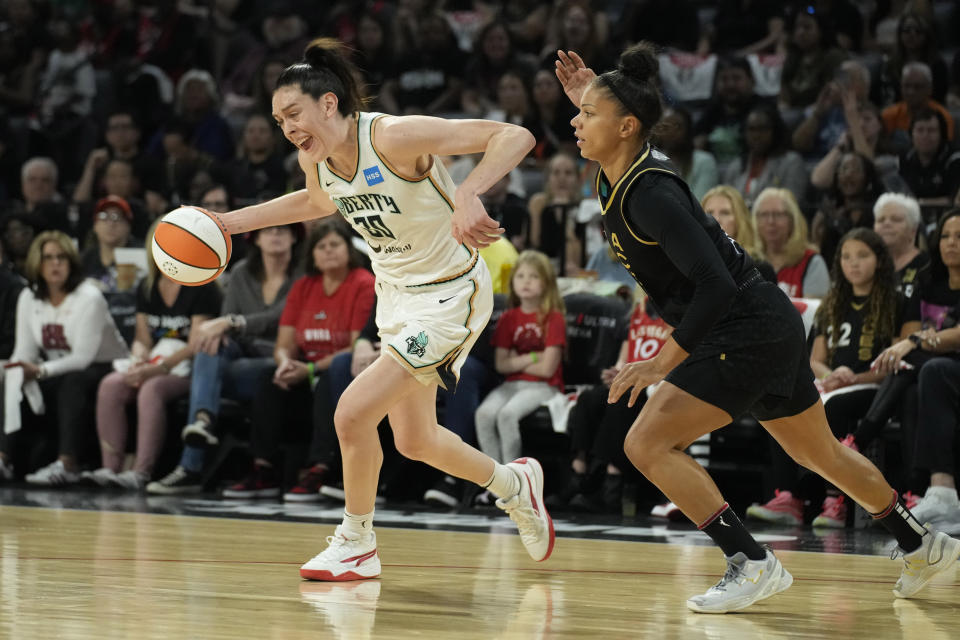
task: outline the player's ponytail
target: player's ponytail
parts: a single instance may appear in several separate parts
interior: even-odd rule
[[[304,53],[304,60],[287,67],[277,80],[276,88],[291,85],[298,85],[302,91],[316,99],[329,92],[334,94],[338,99],[338,110],[343,116],[348,116],[364,107],[366,101],[357,80],[359,74],[348,58],[341,43],[334,38],[318,38],[309,43]]]
[[[638,118],[642,126],[642,137],[647,137],[662,115],[663,106],[658,84],[659,64],[653,44],[646,42],[641,42],[630,47],[621,54],[617,69],[601,74],[596,81],[598,86],[606,88],[621,105],[623,115],[631,114]]]

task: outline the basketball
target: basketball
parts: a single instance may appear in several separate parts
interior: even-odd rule
[[[152,243],[153,258],[161,272],[170,279],[183,285],[196,286],[212,281],[222,273],[230,259],[232,247],[231,237],[219,217],[215,214],[198,207],[184,206],[165,214],[156,227]]]

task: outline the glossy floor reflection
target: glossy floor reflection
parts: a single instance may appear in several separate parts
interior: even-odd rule
[[[301,582],[297,567],[322,548],[328,524],[2,506],[0,510],[0,638],[23,640],[41,638],[333,638],[340,640],[375,638],[692,638],[696,639],[819,638],[942,640],[956,637],[960,608],[957,570],[950,571],[913,601],[896,601],[890,591],[900,566],[884,557],[780,551],[780,555],[797,580],[792,588],[743,614],[710,617],[687,612],[684,598],[709,587],[723,569],[722,557],[709,547],[566,538],[559,539],[553,558],[541,565],[529,561],[516,535],[378,527],[383,574],[379,580],[339,584]]]

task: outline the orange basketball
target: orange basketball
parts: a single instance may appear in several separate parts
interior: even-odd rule
[[[152,253],[159,270],[169,278],[181,284],[192,286],[204,284],[213,280],[223,272],[231,256],[232,246],[231,238],[225,226],[217,215],[198,207],[184,206],[165,214],[156,227],[152,243]]]

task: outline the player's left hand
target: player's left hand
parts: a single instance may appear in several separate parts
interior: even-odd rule
[[[474,195],[463,201],[458,200],[452,216],[452,235],[459,243],[464,243],[473,248],[482,248],[494,243],[505,230],[487,214],[478,196]]]
[[[628,406],[633,407],[640,393],[647,387],[660,381],[664,376],[655,359],[628,363],[618,373],[611,384],[607,402],[612,404],[617,402],[628,389],[632,389],[629,397]]]

